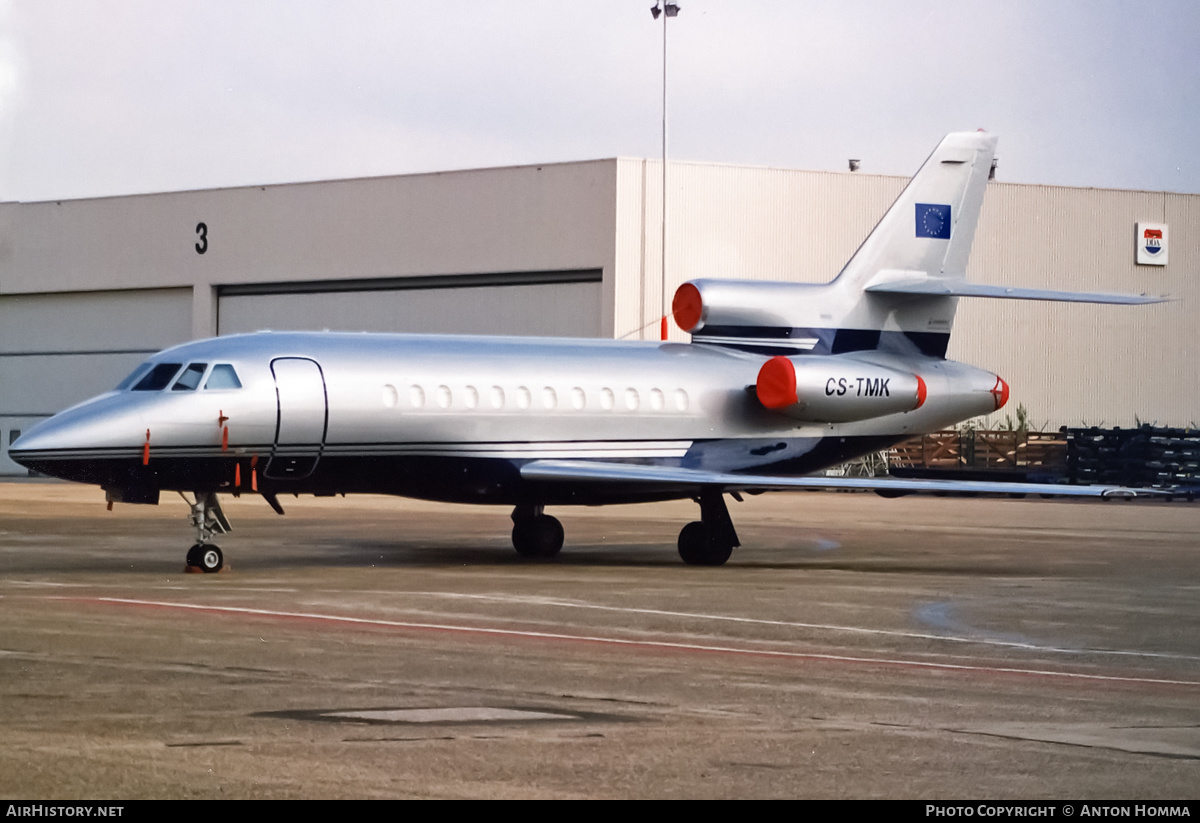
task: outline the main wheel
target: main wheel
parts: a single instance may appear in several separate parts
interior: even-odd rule
[[[555,517],[543,514],[530,519],[520,520],[515,523],[512,534],[513,546],[521,556],[535,558],[550,558],[556,556],[561,549],[564,541],[564,531],[562,525]]]
[[[731,556],[733,547],[731,543],[717,539],[708,525],[701,521],[692,521],[681,530],[678,541],[678,549],[680,557],[686,564],[693,565],[716,566],[723,565]]]
[[[223,553],[217,546],[208,544],[196,544],[188,553],[188,565],[196,567],[206,573],[217,573],[223,568]]]

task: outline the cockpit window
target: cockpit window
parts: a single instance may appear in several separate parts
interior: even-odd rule
[[[199,385],[201,379],[207,367],[207,363],[191,363],[187,367],[176,381],[172,387],[172,391],[188,391],[195,390]]]
[[[158,391],[166,387],[181,367],[181,363],[159,363],[154,366],[149,373],[133,386],[133,391]]]
[[[114,391],[122,391],[126,390],[150,370],[152,364],[146,363],[142,363],[132,372],[126,377],[115,387]]]
[[[204,385],[205,390],[212,389],[239,389],[242,387],[239,379],[233,366],[229,364],[216,364]]]

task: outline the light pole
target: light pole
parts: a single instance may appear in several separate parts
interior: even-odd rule
[[[667,106],[667,20],[678,15],[681,6],[668,0],[657,0],[651,10],[652,16],[657,21],[661,16],[663,23],[662,140],[662,225],[661,250],[662,254],[661,269],[661,302],[662,314],[660,326],[660,339],[666,341],[668,336],[667,285]]]

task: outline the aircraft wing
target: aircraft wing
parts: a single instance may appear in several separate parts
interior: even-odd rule
[[[522,479],[563,483],[642,485],[648,487],[686,488],[719,487],[726,492],[745,491],[749,492],[811,489],[872,490],[883,494],[932,493],[965,493],[1003,495],[1026,494],[1102,498],[1130,498],[1142,496],[1161,496],[1169,493],[1161,490],[1102,485],[1080,486],[1022,482],[1005,482],[809,476],[796,477],[721,473],[675,467],[581,460],[536,460],[521,466]]]
[[[880,293],[991,298],[1129,305],[1169,302],[1170,298],[1153,296],[1110,293],[1075,292],[968,283],[964,281],[952,282],[929,279],[914,279],[910,280],[889,280],[866,286],[865,291]]]

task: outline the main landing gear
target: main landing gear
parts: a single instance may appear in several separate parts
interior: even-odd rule
[[[537,558],[551,558],[557,555],[561,549],[564,541],[564,531],[560,522],[554,517],[543,513],[543,505],[520,505],[515,508],[511,516],[514,523],[512,534],[512,541],[515,549],[522,557]]]
[[[681,530],[678,541],[678,551],[682,560],[688,565],[721,566],[730,558],[733,548],[740,544],[722,493],[719,489],[705,489],[697,500],[701,509],[701,520],[691,522]]]
[[[734,548],[740,544],[721,489],[704,489],[696,500],[701,508],[701,520],[689,523],[681,530],[678,541],[678,549],[681,559],[689,565],[718,566],[728,561]],[[511,516],[514,523],[512,538],[514,548],[523,557],[548,559],[556,556],[564,544],[564,530],[558,519],[543,513],[542,505],[520,505],[515,508]]]
[[[208,543],[212,536],[229,532],[232,528],[221,510],[216,492],[194,492],[195,502],[189,502],[191,512],[189,520],[196,532],[197,542],[187,553],[186,562],[189,571],[194,569],[207,573],[219,572],[224,566],[223,553],[219,547]],[[187,499],[181,492],[180,496],[188,503]]]

